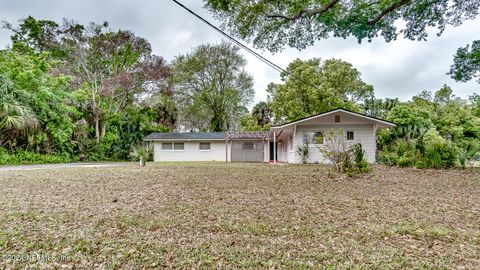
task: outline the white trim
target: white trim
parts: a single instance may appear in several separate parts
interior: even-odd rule
[[[348,141],[355,141],[355,131],[351,130],[346,130],[345,133],[345,140]],[[353,135],[353,139],[349,140],[348,138],[348,134],[350,131]]]
[[[337,109],[332,111],[317,115],[312,116],[307,118],[291,122],[283,125],[270,127],[272,128],[270,129],[281,129],[291,125],[295,125],[299,123],[326,116],[332,114],[340,112],[346,113],[355,116],[360,117],[376,122],[382,123],[388,126],[389,127],[395,127],[396,125],[392,123],[381,120],[367,116],[366,116],[348,111],[341,109]],[[338,124],[340,123],[336,123],[334,124]]]

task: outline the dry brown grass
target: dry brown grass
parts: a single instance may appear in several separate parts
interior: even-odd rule
[[[133,269],[174,268],[240,268],[351,269],[436,269],[441,268],[480,269],[480,170],[461,170],[439,171],[375,167],[373,174],[358,179],[337,178],[321,166],[275,166],[248,164],[227,164],[185,163],[153,165],[145,167],[87,168],[8,172],[0,172],[0,268],[18,268]],[[41,259],[31,258],[32,252],[42,255]]]

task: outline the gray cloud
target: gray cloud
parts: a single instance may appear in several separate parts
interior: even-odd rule
[[[324,59],[339,58],[350,62],[362,72],[362,78],[368,83],[374,85],[377,97],[399,97],[404,101],[422,90],[436,90],[446,83],[453,87],[455,94],[464,97],[480,91],[479,85],[474,82],[466,83],[456,83],[446,74],[452,61],[452,57],[457,48],[471,42],[478,37],[480,18],[466,22],[460,27],[448,28],[440,38],[436,36],[433,30],[427,43],[400,39],[394,42],[386,43],[380,39],[371,43],[365,42],[359,45],[355,39],[330,39],[319,42],[314,46],[302,51],[287,49],[280,53],[273,55],[267,52],[260,52],[280,66],[286,67],[288,63],[296,58],[306,59],[316,57]],[[31,15],[38,18],[60,21],[64,18],[72,19],[81,23],[108,21],[113,29],[128,29],[149,40],[155,53],[171,60],[177,55],[183,53],[200,44],[210,42],[220,42],[223,37],[219,34],[183,10],[171,1],[161,0],[128,1],[124,0],[118,1],[109,0],[105,1],[85,0],[81,1],[53,0],[38,1],[32,0],[19,0],[13,1],[1,0],[0,19],[15,23],[21,18]],[[252,56],[245,53],[248,63],[247,69],[255,76],[256,101],[265,100],[267,95],[265,91],[267,83],[280,81],[279,74]],[[214,23],[219,24],[208,14],[200,0],[183,0],[185,4]],[[5,47],[9,42],[9,32],[0,29],[0,47]]]

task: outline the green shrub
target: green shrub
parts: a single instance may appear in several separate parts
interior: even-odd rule
[[[367,161],[366,162],[365,152],[363,149],[361,144],[357,143],[357,144],[352,145],[349,150],[351,154],[350,153],[351,158],[349,160],[353,161],[353,166],[358,172],[363,173],[367,173],[371,171],[371,169]]]
[[[415,159],[410,156],[406,155],[407,156],[403,156],[398,159],[398,166],[403,167],[409,167],[414,165],[415,163]]]
[[[426,161],[424,160],[426,159],[418,159],[417,161],[416,159],[415,166],[416,168],[420,169],[424,169],[428,168],[428,165]]]
[[[367,173],[371,171],[371,168],[367,161],[366,162],[365,152],[363,149],[361,144],[354,144],[348,148],[341,163],[341,171],[345,173],[350,177],[353,177],[363,173]]]
[[[71,157],[67,155],[51,154],[42,154],[29,151],[20,150],[14,153],[8,153],[5,149],[0,149],[0,165],[5,165],[10,164],[8,165],[25,164],[35,164],[58,163],[64,163],[78,161],[78,157]]]
[[[140,160],[147,161],[151,161],[153,158],[153,148],[151,144],[149,144],[143,145],[142,144],[132,147],[132,148],[129,156],[132,161],[142,161]]]
[[[379,162],[382,164],[389,166],[395,166],[398,164],[398,160],[399,158],[397,154],[393,152],[383,151],[379,153]]]
[[[454,167],[456,162],[458,153],[456,149],[452,144],[447,142],[437,143],[427,146],[425,152],[425,158],[427,166],[431,168],[441,169],[442,168],[450,168]]]
[[[300,145],[297,146],[297,150],[296,151],[298,155],[299,155],[301,160],[303,164],[307,164],[309,162],[309,158],[310,152],[309,145],[307,142],[306,144]]]

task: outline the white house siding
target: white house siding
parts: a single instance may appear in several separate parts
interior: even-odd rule
[[[162,150],[162,142],[158,141],[154,141],[154,161],[157,162],[180,161],[225,161],[226,157],[226,145],[224,141],[210,141],[211,145],[211,150],[199,150],[199,141],[174,141],[177,142],[184,142],[184,150]],[[204,142],[210,142],[208,141],[201,141]],[[164,141],[167,142],[172,142],[170,141]]]
[[[270,156],[270,146],[269,141],[264,141],[264,162],[269,162]]]
[[[341,129],[345,132],[350,131],[354,131],[354,140],[346,142],[351,145],[358,143],[362,143],[362,147],[366,154],[367,161],[370,163],[375,163],[376,143],[376,136],[374,133],[374,129],[373,124],[338,124],[336,125],[317,125],[313,126],[307,125],[304,126],[300,125],[297,126],[296,134],[294,137],[294,149],[297,149],[297,146],[303,145],[304,132],[313,132],[320,131],[327,132],[331,130],[337,131]],[[315,145],[310,145],[310,156],[309,161],[312,162],[327,163],[322,154]],[[301,163],[300,156],[296,153],[294,153],[294,163]]]

